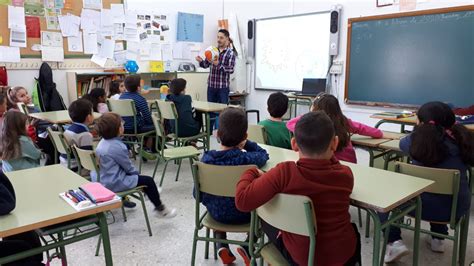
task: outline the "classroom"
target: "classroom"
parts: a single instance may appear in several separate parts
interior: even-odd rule
[[[472,207],[474,160],[474,0],[159,0],[0,0],[0,265],[386,265],[474,265],[474,211]]]

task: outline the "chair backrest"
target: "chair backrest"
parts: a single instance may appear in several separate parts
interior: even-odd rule
[[[18,102],[17,105],[18,108],[20,112],[21,112],[26,115],[30,114],[29,113],[27,106],[22,102]]]
[[[171,101],[157,100],[156,103],[158,107],[158,111],[160,114],[161,119],[176,120],[178,117],[178,115],[175,104]]]
[[[134,101],[130,99],[123,99],[119,100],[109,99],[107,101],[108,107],[110,111],[118,114],[121,116],[126,116],[124,117],[131,116],[136,116],[136,110]]]
[[[449,169],[436,168],[432,168],[414,165],[405,163],[397,162],[395,165],[395,171],[399,173],[405,174],[421,178],[431,180],[436,182],[429,188],[427,192],[438,194],[447,195],[452,195],[453,199],[451,208],[450,225],[453,226],[456,221],[456,217],[457,203],[460,181],[460,174],[459,170]]]
[[[47,128],[48,134],[50,137],[52,141],[54,146],[59,153],[63,154],[70,155],[71,151],[71,149],[68,143],[69,143],[64,136],[65,135],[61,132],[52,130],[49,126],[49,128]]]
[[[81,149],[74,145],[74,149],[76,153],[77,159],[79,163],[83,168],[88,170],[90,171],[94,171],[98,174],[96,175],[99,176],[99,170],[98,161],[95,153],[93,150],[89,150]]]
[[[267,144],[267,138],[266,134],[265,129],[263,126],[259,125],[253,125],[249,124],[248,127],[247,133],[248,135],[247,139],[262,144]]]
[[[280,193],[276,195],[268,202],[256,209],[258,217],[274,227],[283,231],[304,236],[308,236],[310,239],[310,243],[308,257],[308,265],[313,265],[316,241],[316,220],[313,203],[307,196],[297,195],[292,195]]]
[[[193,166],[193,174],[195,183],[195,187],[201,192],[219,196],[231,197],[235,197],[236,190],[236,186],[241,176],[245,171],[257,167],[254,165],[228,166],[223,166],[206,164],[201,162],[196,162]]]

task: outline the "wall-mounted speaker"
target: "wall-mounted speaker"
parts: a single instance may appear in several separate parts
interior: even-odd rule
[[[329,55],[333,55],[334,56],[338,54],[339,46],[339,41],[340,23],[340,19],[341,15],[342,7],[341,5],[336,5],[331,8],[330,15],[330,38],[329,51]]]
[[[255,19],[253,19],[248,21],[247,35],[248,39],[248,57],[253,58],[255,57]]]

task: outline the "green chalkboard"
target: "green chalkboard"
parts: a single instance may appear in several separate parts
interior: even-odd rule
[[[456,106],[468,106],[474,104],[474,5],[460,7],[440,9],[349,19],[348,28],[348,42],[346,72],[346,89],[345,98],[347,103],[377,105],[406,106],[418,106],[429,101],[440,101],[452,103]]]

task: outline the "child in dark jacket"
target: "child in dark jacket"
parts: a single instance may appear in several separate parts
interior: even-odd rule
[[[202,158],[202,162],[215,165],[256,165],[260,167],[264,166],[269,158],[268,153],[254,142],[247,140],[247,133],[248,123],[246,115],[243,110],[235,108],[227,108],[220,114],[219,119],[220,125],[217,134],[221,144],[221,151],[214,150],[206,152]],[[250,222],[250,213],[240,211],[235,207],[235,197],[223,197],[202,193],[201,198],[203,205],[205,205],[212,218],[219,222],[227,224],[244,224]],[[223,264],[230,264],[236,259],[230,250],[228,244],[218,244],[218,254]],[[238,247],[237,250],[247,264],[249,261],[249,257],[247,251],[242,247]],[[226,239],[226,233],[216,231],[216,237]]]
[[[15,254],[19,252],[25,251],[42,246],[39,237],[34,230],[4,238],[0,242],[0,257],[4,257]],[[16,207],[16,196],[12,185],[4,173],[0,171],[0,216],[9,214]],[[43,265],[41,262],[43,258],[42,254],[38,254],[6,265]]]
[[[192,106],[192,100],[191,96],[185,94],[186,90],[186,80],[179,78],[171,81],[170,88],[171,94],[167,95],[166,100],[171,101],[175,104],[178,115],[178,137],[188,137],[197,135],[200,131],[202,123],[202,115],[199,113],[194,114]],[[174,121],[170,121],[170,128],[172,132],[176,133]]]

